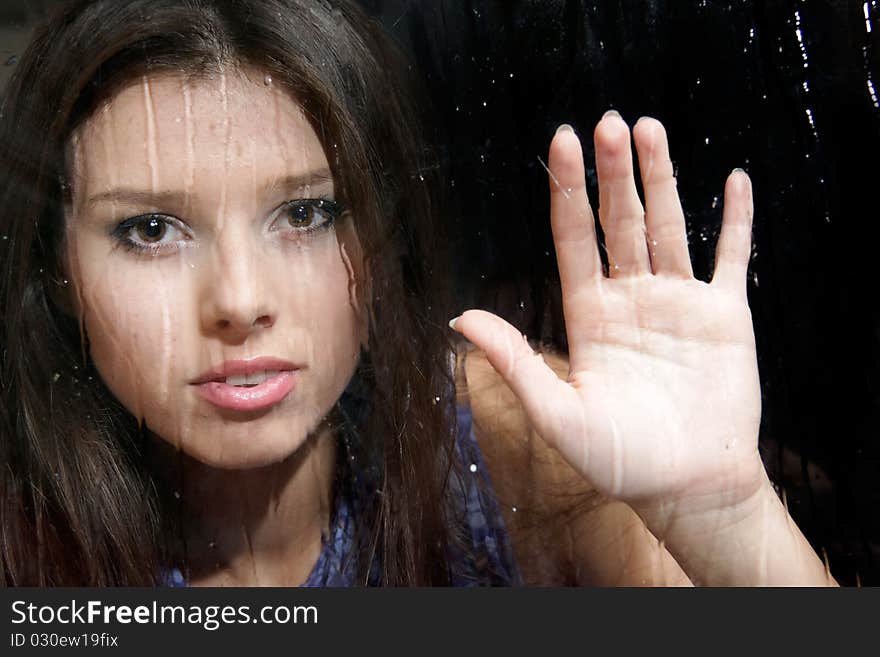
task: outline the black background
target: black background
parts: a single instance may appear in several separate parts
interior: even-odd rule
[[[880,186],[880,1],[716,1],[438,0],[361,0],[406,50],[429,98],[432,145],[446,183],[445,217],[454,238],[456,292],[461,306],[494,309],[531,336],[565,348],[548,214],[548,187],[541,163],[557,124],[571,122],[584,140],[593,201],[597,200],[589,135],[606,108],[616,108],[631,125],[643,114],[661,118],[669,132],[697,275],[708,280],[720,221],[723,182],[732,167],[743,166],[752,176],[756,200],[754,247],[749,287],[763,388],[762,452],[771,476],[785,494],[791,514],[842,584],[880,585],[880,399],[876,249],[880,216],[875,197]],[[27,27],[50,2],[4,2],[0,22],[18,29],[0,33],[0,83],[13,65]]]

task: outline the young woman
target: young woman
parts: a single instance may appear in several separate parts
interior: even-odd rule
[[[645,118],[632,129],[647,202],[642,207],[634,182],[629,127],[613,112],[598,122],[595,138],[608,272],[600,259],[578,137],[563,125],[550,144],[551,219],[559,263],[570,354],[540,356],[504,319],[469,310],[450,323],[475,349],[452,349],[442,235],[409,102],[401,91],[402,67],[376,26],[349,2],[284,0],[76,0],[57,14],[36,36],[7,91],[0,128],[0,301],[5,322],[2,344],[2,578],[8,585],[281,585],[594,583],[603,584],[812,584],[832,581],[774,493],[757,453],[760,392],[744,278],[750,250],[751,195],[748,177],[738,170],[728,178],[715,276],[710,285],[694,280],[663,127]]]

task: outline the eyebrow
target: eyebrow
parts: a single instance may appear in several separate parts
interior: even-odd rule
[[[102,202],[114,202],[134,205],[183,206],[189,193],[182,190],[169,190],[155,191],[121,187],[113,189],[93,195],[87,199],[86,205],[92,205]],[[298,190],[312,185],[325,183],[333,181],[332,175],[329,169],[325,168],[296,175],[275,178],[264,185],[261,191],[262,195],[268,195],[277,189]]]

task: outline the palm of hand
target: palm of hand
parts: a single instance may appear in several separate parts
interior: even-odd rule
[[[733,173],[727,183],[724,220],[713,281],[710,285],[692,278],[682,214],[662,126],[654,120],[641,121],[634,131],[648,207],[643,209],[635,187],[628,129],[618,116],[606,116],[596,129],[596,148],[600,190],[600,219],[606,236],[610,276],[603,275],[592,214],[586,197],[581,146],[571,131],[560,130],[550,147],[551,219],[559,264],[570,356],[569,379],[560,380],[512,326],[496,316],[480,311],[467,311],[454,326],[480,348],[518,396],[538,433],[602,493],[627,501],[652,504],[703,496],[736,502],[755,490],[764,471],[757,453],[760,395],[753,331],[745,291],[745,275],[751,248],[751,189],[744,173]]]

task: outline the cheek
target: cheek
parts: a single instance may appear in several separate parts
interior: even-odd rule
[[[169,297],[151,276],[133,276],[129,270],[123,283],[114,274],[111,266],[102,277],[84,275],[81,291],[84,325],[89,341],[90,355],[102,379],[110,390],[129,411],[138,418],[148,418],[158,408],[174,414],[174,382],[180,378],[180,353],[186,332],[178,323],[183,316],[175,300]]]
[[[330,372],[337,368],[347,371],[353,358],[357,358],[360,349],[362,328],[362,314],[359,300],[354,292],[357,284],[344,245],[333,239],[311,250],[310,257],[298,261],[289,270],[297,273],[278,289],[284,289],[288,307],[282,311],[296,324],[307,327],[310,337],[312,358],[324,372]]]

